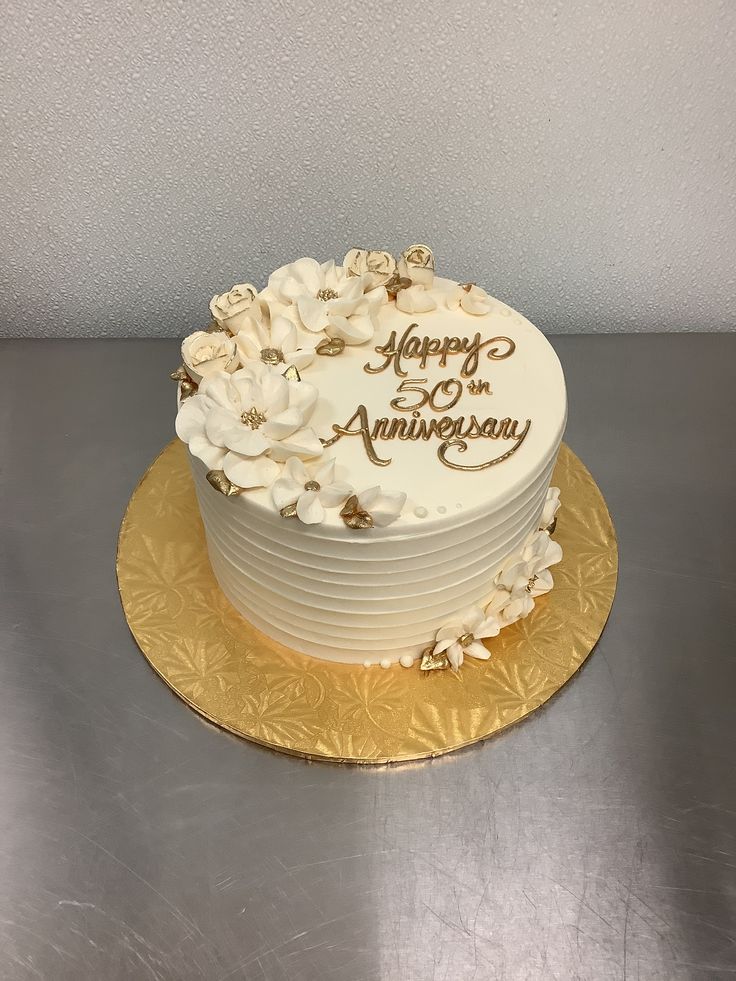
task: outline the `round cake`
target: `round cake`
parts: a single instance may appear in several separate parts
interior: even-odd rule
[[[532,610],[535,598],[552,587],[550,568],[562,554],[550,535],[559,501],[549,483],[567,418],[565,384],[560,362],[544,335],[526,319],[476,285],[435,277],[433,256],[425,246],[412,246],[397,258],[384,251],[351,250],[340,265],[303,258],[276,270],[263,290],[243,284],[212,300],[213,326],[184,340],[182,367],[173,375],[179,382],[178,434],[187,444],[213,571],[225,595],[239,612],[263,632],[298,652],[335,661],[410,665],[419,657],[423,668],[460,667],[465,656],[488,657],[487,639]]]

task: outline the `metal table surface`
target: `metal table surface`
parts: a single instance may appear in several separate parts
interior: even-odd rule
[[[734,594],[736,475],[734,452],[736,334],[553,337],[567,373],[571,405],[567,440],[593,472],[609,503],[620,541],[620,581],[612,616],[597,649],[576,678],[531,719],[482,745],[423,764],[373,768],[310,764],[237,740],[202,721],[157,680],[128,633],[115,586],[116,535],[126,503],[140,475],[173,432],[174,392],[166,373],[178,363],[176,341],[4,341],[0,398],[0,503],[2,522],[0,652],[0,977],[4,979],[212,979],[360,981],[379,979],[714,979],[736,974],[735,611]]]

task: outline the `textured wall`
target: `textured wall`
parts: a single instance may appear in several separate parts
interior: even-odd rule
[[[397,249],[417,239],[433,245],[442,273],[478,280],[548,330],[724,329],[736,325],[734,308],[736,8],[735,0],[639,0],[564,2],[514,0],[402,3],[241,2],[24,0],[5,9],[0,68],[2,115],[0,207],[6,228],[0,240],[0,334],[181,334],[206,322],[208,296],[246,278],[260,284],[271,268],[303,253],[339,257],[354,243]]]

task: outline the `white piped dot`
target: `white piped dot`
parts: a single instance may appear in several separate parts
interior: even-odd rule
[[[445,514],[447,510],[448,509],[444,506],[439,506],[437,509],[438,513],[443,514]]]
[[[405,668],[409,668],[414,664],[414,659],[410,654],[405,654],[400,657],[399,663]]]
[[[385,658],[380,661],[380,664],[381,668],[387,669],[391,667],[392,663],[390,659],[386,658]]]
[[[414,509],[414,515],[418,518],[423,518],[427,517],[428,513],[427,508],[420,506]]]
[[[372,662],[367,660],[363,662],[363,664],[364,668],[368,668],[372,666]]]

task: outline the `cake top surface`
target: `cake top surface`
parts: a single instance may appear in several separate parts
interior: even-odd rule
[[[390,534],[421,533],[449,520],[463,524],[481,510],[501,506],[549,465],[561,440],[566,418],[566,394],[561,365],[549,342],[528,320],[477,286],[436,277],[430,250],[414,245],[397,260],[388,253],[352,250],[341,265],[302,258],[275,271],[263,291],[246,284],[212,299],[213,330],[193,334],[183,342],[177,433],[207,468],[212,487],[321,534],[359,534],[381,526]]]

